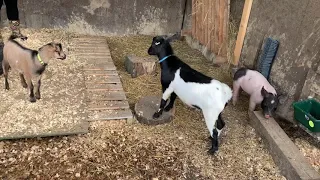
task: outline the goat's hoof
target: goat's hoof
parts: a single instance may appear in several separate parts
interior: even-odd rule
[[[174,107],[169,105],[165,107],[164,110],[166,112],[170,111],[170,110]]]
[[[157,112],[153,114],[153,119],[155,119],[159,118],[161,114],[158,112]]]
[[[40,93],[35,93],[35,98],[39,100],[40,98],[41,100],[41,97]]]
[[[22,84],[22,85],[23,88],[27,88],[28,87],[27,84]]]
[[[213,155],[214,155],[218,152],[218,148],[212,148],[208,150],[208,154]]]
[[[36,102],[36,98],[34,97],[32,98],[30,98],[30,102],[32,103]]]

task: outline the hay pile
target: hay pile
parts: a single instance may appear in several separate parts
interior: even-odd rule
[[[4,78],[1,76],[0,100],[1,98],[0,109],[1,116],[0,121],[0,138],[13,137],[24,137],[36,135],[44,135],[77,131],[81,130],[80,126],[85,120],[85,108],[84,98],[85,93],[83,76],[80,70],[82,63],[77,61],[73,55],[67,55],[67,59],[64,61],[53,59],[49,62],[46,70],[43,76],[41,90],[40,88],[42,99],[34,103],[29,103],[29,91],[21,86],[19,76],[17,72],[10,70],[9,75],[9,79],[10,91],[4,90]],[[61,42],[65,51],[68,49],[68,34],[58,31],[44,29],[43,31],[27,30],[23,32],[30,38],[26,41],[17,40],[25,46],[32,49],[37,49],[43,45],[55,40]],[[6,42],[10,32],[7,28],[3,30],[4,43]],[[33,84],[36,84],[35,79]]]

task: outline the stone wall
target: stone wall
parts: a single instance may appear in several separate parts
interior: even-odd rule
[[[185,0],[127,0],[42,0],[19,0],[20,19],[23,26],[34,28],[62,28],[68,31],[82,33],[97,35],[105,34],[112,35],[139,34],[162,34],[173,33],[180,30],[183,14]],[[185,23],[186,27],[190,27],[191,23],[190,19],[191,15],[191,0],[188,0],[188,3]],[[3,21],[7,20],[5,12],[5,6],[3,6],[1,12]]]

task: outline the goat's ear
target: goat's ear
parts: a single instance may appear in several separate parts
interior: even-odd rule
[[[175,34],[168,38],[166,39],[170,42],[175,41],[175,40],[179,40],[181,37],[181,33],[180,32],[176,32]]]

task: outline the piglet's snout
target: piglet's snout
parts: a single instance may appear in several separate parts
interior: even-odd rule
[[[268,119],[270,118],[270,115],[265,115],[265,118]]]

